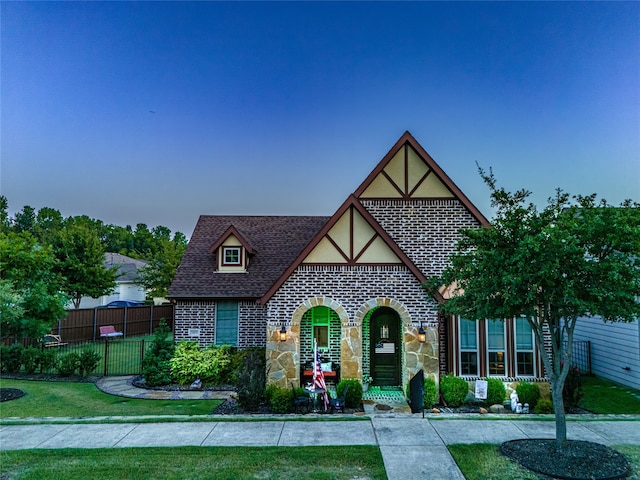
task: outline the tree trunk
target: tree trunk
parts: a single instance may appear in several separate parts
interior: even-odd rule
[[[566,416],[564,407],[563,396],[563,386],[564,382],[560,382],[556,379],[553,383],[552,388],[552,398],[554,409],[556,428],[556,448],[557,452],[562,452],[566,444],[567,438]]]

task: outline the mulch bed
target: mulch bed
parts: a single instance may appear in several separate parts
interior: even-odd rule
[[[3,402],[17,399],[23,397],[25,394],[25,392],[21,390],[12,388],[0,388],[0,402]]]
[[[501,453],[526,468],[540,474],[541,479],[598,480],[625,478],[629,472],[629,465],[627,459],[620,453],[604,445],[592,442],[575,440],[568,440],[563,453],[556,452],[555,439],[522,439],[509,441],[502,444],[500,448]]]

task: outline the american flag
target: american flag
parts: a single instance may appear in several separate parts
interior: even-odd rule
[[[327,409],[329,402],[328,396],[326,390],[326,385],[323,373],[321,367],[321,361],[318,350],[317,343],[314,338],[315,348],[315,364],[313,374],[313,384],[314,388],[321,389],[323,390],[323,397],[325,411]]]

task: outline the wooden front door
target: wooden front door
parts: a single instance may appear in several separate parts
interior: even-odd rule
[[[386,307],[381,307],[373,312],[370,323],[370,356],[371,374],[373,378],[373,384],[381,386],[396,386],[401,385],[400,373],[401,338],[400,323],[400,319],[398,315],[393,309]]]

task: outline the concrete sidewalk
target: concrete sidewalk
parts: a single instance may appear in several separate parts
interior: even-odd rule
[[[555,422],[512,419],[488,420],[473,420],[454,418],[422,418],[421,414],[410,415],[375,415],[370,419],[358,421],[297,421],[275,420],[238,422],[218,421],[150,423],[107,423],[1,425],[0,430],[0,450],[30,449],[150,447],[189,446],[305,446],[376,445],[380,448],[389,480],[422,479],[464,479],[445,446],[454,443],[501,443],[508,440],[523,438],[553,438],[555,431]],[[640,422],[631,420],[591,421],[569,421],[567,425],[569,438],[607,444],[640,444]]]

